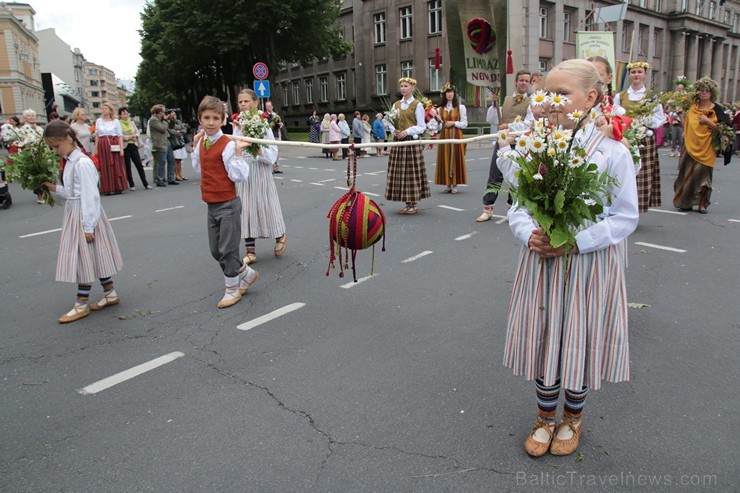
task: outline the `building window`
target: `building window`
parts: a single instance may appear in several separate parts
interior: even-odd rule
[[[306,103],[311,105],[314,101],[313,100],[313,80],[311,79],[306,79],[305,81],[306,93]]]
[[[432,0],[428,2],[429,34],[442,34],[442,9],[441,0]]]
[[[695,13],[697,16],[701,16],[703,11],[704,1],[702,0],[697,0],[696,9]]]
[[[99,97],[99,91],[92,91],[91,93],[91,97]]]
[[[638,35],[638,40],[639,54],[647,57],[648,53],[649,27],[644,25],[640,25]]]
[[[539,37],[545,39],[547,38],[548,34],[548,8],[540,7],[539,10]]]
[[[386,17],[384,12],[374,15],[374,40],[375,44],[382,44],[386,42]]]
[[[571,32],[571,12],[564,12],[563,17],[563,42],[570,42]]]
[[[376,95],[387,95],[387,67],[384,63],[383,65],[378,65],[375,67],[376,89]]]
[[[324,103],[328,102],[328,77],[324,76],[319,78],[320,92],[320,102]]]
[[[732,33],[737,33],[739,32],[740,20],[740,14],[736,13],[734,16]]]
[[[540,59],[538,63],[538,70],[543,73],[546,73],[548,70],[548,64],[547,60]]]
[[[93,102],[92,104],[93,108],[100,108],[101,103],[99,102]]]
[[[300,105],[300,86],[298,81],[294,81],[292,84],[293,94],[293,104],[296,105]]]
[[[286,107],[289,105],[289,101],[288,86],[287,82],[286,82],[282,84],[281,89],[282,87],[283,102],[283,106]]]
[[[662,9],[662,0],[656,0],[655,3],[655,12],[657,13],[661,13]]]
[[[716,2],[712,1],[710,1],[709,4],[709,19],[710,19],[714,20],[716,11]]]
[[[413,77],[413,62],[409,61],[404,61],[406,62],[401,62],[401,77]]]
[[[688,10],[688,0],[681,0],[681,12],[687,12]]]
[[[642,8],[647,8],[647,0],[639,0],[639,6]]]
[[[729,24],[730,22],[730,12],[729,10],[725,10],[724,12],[723,19],[723,23],[725,24]]]
[[[336,80],[337,100],[341,101],[346,100],[346,73],[335,74]]]
[[[591,11],[586,11],[586,20],[584,24],[584,27],[585,31],[592,31],[593,29],[593,16]]]
[[[411,39],[412,35],[412,7],[408,6],[409,7],[404,7],[399,10],[400,24],[400,39],[403,40],[407,39]]]
[[[89,83],[90,81],[90,86],[97,86],[99,85],[99,81],[97,80],[90,80]]]
[[[430,91],[437,91],[441,90],[442,84],[441,78],[443,74],[442,69],[441,57],[440,60],[440,68],[435,70],[435,58],[429,58],[429,71]]]
[[[623,52],[629,52],[630,48],[632,32],[632,23],[624,21],[622,28],[622,36],[621,43]]]

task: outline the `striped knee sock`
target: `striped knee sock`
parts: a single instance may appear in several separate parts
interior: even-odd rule
[[[106,277],[108,278],[100,278],[99,280],[103,289],[105,294],[107,294],[114,290],[113,283],[111,277]]]
[[[544,381],[540,379],[536,379],[535,384],[536,382],[537,403],[539,410],[543,413],[550,414],[550,413],[554,414],[556,410],[561,386],[560,380],[556,381],[554,385],[550,386],[544,385]]]
[[[90,284],[78,284],[77,297],[77,302],[81,304],[87,303],[90,293],[92,285]]]
[[[583,410],[588,392],[588,387],[584,387],[581,391],[576,392],[571,390],[565,389],[565,398],[564,411],[571,415],[578,416],[583,412]]]
[[[249,248],[250,247],[254,248],[255,246],[255,239],[253,238],[246,238],[244,239],[245,243],[245,247]]]

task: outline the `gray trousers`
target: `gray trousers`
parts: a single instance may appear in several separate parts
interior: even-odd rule
[[[237,197],[231,201],[216,203],[208,203],[207,222],[209,246],[213,258],[219,262],[225,277],[233,278],[237,277],[242,266],[242,260],[240,256],[241,225],[240,221],[241,211],[241,200]]]

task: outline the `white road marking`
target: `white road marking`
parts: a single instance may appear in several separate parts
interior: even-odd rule
[[[376,276],[375,274],[360,278],[355,282],[353,281],[346,284],[340,286],[341,288],[348,289],[369,279]]]
[[[478,233],[477,231],[473,231],[472,233],[460,236],[454,239],[457,241],[460,241],[465,240],[470,238]]]
[[[294,168],[299,169],[303,169],[303,167],[301,166],[294,166]]]
[[[495,222],[495,224],[504,224],[502,223],[507,222],[507,218],[506,217],[502,217],[504,218],[498,220],[498,221]]]
[[[318,170],[318,168],[312,167],[307,168],[310,170]]]
[[[480,158],[477,160],[490,160],[490,158],[489,158],[483,157],[485,158]]]
[[[336,187],[333,188],[341,190],[345,191],[348,191],[349,189],[350,188],[336,186]]]
[[[326,179],[324,180],[319,180],[319,183],[324,183],[334,181],[336,181],[336,179]]]
[[[240,330],[246,331],[265,323],[299,309],[305,306],[305,303],[297,302],[299,303],[293,303],[269,313],[239,325],[236,328]]]
[[[402,261],[402,263],[409,263],[419,259],[425,256],[429,255],[433,253],[433,251],[424,251],[419,254],[411,257]]]
[[[684,253],[687,251],[686,250],[665,246],[654,244],[642,242],[635,242],[636,245],[639,245],[658,249],[668,251],[680,253]]]
[[[183,352],[173,352],[111,376],[78,390],[78,394],[87,395],[94,394],[128,380],[184,356]]]
[[[127,216],[123,216],[112,218],[107,219],[110,221],[114,221],[122,219],[130,218],[134,216],[131,215],[125,215]]]
[[[310,184],[319,186],[323,186],[323,184],[321,183],[314,182],[310,182]]]
[[[299,159],[306,159],[306,157],[304,156],[299,156],[295,158]]]
[[[302,183],[302,180],[295,179],[291,179],[292,182],[301,183]]]
[[[728,219],[728,222],[740,223],[740,220],[736,219]]]
[[[154,211],[157,212],[161,212],[173,210],[182,208],[186,207],[183,205],[179,205],[181,206],[178,206],[167,208],[156,210]]]
[[[373,193],[369,192],[361,192],[364,194],[369,196],[380,197],[380,195],[378,194]]]
[[[30,234],[24,235],[19,236],[19,238],[26,238],[56,232],[62,231],[61,227],[56,229],[48,230]]]
[[[327,168],[323,169],[326,171],[336,171],[335,169]]]
[[[462,209],[445,205],[438,205],[438,207],[443,208],[450,210],[462,212],[465,210],[463,209]]]
[[[647,210],[654,212],[666,213],[671,214],[680,215],[684,216],[688,214],[685,212],[673,211],[665,210],[654,208],[650,208]]]

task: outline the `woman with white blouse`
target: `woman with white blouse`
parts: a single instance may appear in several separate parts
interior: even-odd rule
[[[96,120],[96,142],[95,153],[100,164],[100,190],[104,195],[119,194],[128,187],[124,164],[124,145],[122,127],[116,116],[116,111],[110,103],[104,102],[102,106],[102,117]]]
[[[92,134],[89,126],[87,122],[87,115],[84,108],[78,107],[72,112],[72,121],[70,126],[75,132],[78,139],[83,146],[85,151],[89,153],[93,153],[93,148],[91,140]]]

